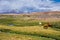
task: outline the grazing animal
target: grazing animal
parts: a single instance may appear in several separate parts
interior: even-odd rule
[[[46,29],[48,29],[48,27],[52,27],[53,26],[49,23],[45,23],[47,24],[44,24],[43,28]]]

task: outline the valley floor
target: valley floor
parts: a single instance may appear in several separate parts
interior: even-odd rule
[[[58,30],[58,31],[52,28],[44,29],[43,26],[39,27],[40,26],[30,26],[20,27],[12,26],[0,25],[0,40],[60,40],[60,30]]]

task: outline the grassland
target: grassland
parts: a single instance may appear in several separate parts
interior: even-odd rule
[[[0,40],[60,40],[60,24],[59,26],[60,22],[58,21],[59,22],[55,21],[57,22],[52,22],[50,23],[54,26],[47,28],[49,29],[44,29],[43,26],[43,24],[47,23],[40,20],[31,19],[31,17],[27,17],[23,16],[25,17],[21,16],[15,16],[17,17],[13,16],[7,16],[9,17],[5,16],[2,16],[0,19]],[[39,26],[39,22],[42,22],[41,26],[40,24]],[[4,17],[4,18],[3,19],[3,17]]]
[[[54,39],[42,37],[39,37],[27,35],[17,34],[6,33],[2,32],[4,33],[0,33],[0,37],[1,35],[0,40],[54,40]]]

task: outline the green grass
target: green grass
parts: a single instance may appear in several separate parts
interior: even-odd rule
[[[39,37],[41,36],[42,37],[50,38],[58,40],[60,40],[60,31],[53,30],[52,28],[47,29],[43,29],[43,28],[38,26],[34,26],[30,27],[32,26],[28,27],[15,27],[3,26],[0,25],[0,31],[2,32],[9,33],[18,34],[27,35]]]
[[[42,24],[40,25],[39,24],[40,21],[27,19],[23,19],[15,18],[17,19],[11,18],[3,18],[5,19],[0,19],[0,26],[1,24],[6,25],[11,25],[19,27],[19,26],[41,26],[42,25],[42,26],[47,22],[42,22]],[[49,22],[53,25],[52,28],[56,28],[60,29],[60,22]]]
[[[38,21],[38,20],[31,20],[31,19],[26,19],[26,17],[17,17],[15,18],[13,16],[9,16],[10,17],[2,18],[0,19],[0,30],[1,32],[0,32],[0,40],[9,40],[9,39],[12,40],[14,39],[14,40],[20,40],[21,37],[23,38],[21,40],[24,40],[25,39],[25,40],[37,40],[38,39],[38,40],[60,40],[60,22],[50,22],[53,25],[51,28],[50,27],[48,29],[45,29],[43,27],[44,24],[46,24],[47,22]],[[39,22],[42,22],[42,24],[41,25],[39,25]],[[15,38],[16,35],[18,38]],[[31,39],[28,39],[28,38],[31,38]],[[13,25],[11,26],[11,25]],[[14,38],[12,39],[12,38]],[[11,39],[10,38],[11,38]],[[25,38],[26,38],[26,39]]]
[[[7,25],[11,25],[12,24],[14,26],[18,26],[16,27],[23,26],[39,26],[43,25],[47,22],[43,22],[41,23],[43,24],[39,25],[39,21],[40,23],[41,21],[29,19],[23,18],[25,17],[19,18],[19,17],[18,15],[15,19],[13,16],[8,16],[10,17],[2,18],[0,20],[0,24]],[[53,25],[52,28],[56,28],[60,29],[60,22],[59,21],[57,22],[49,22]]]
[[[16,34],[8,33],[0,32],[0,40],[54,40],[54,39],[42,37],[32,36],[28,35]]]

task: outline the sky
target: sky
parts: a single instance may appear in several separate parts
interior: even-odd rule
[[[28,13],[35,12],[39,12],[52,11],[60,11],[60,0],[0,0],[0,13]]]

